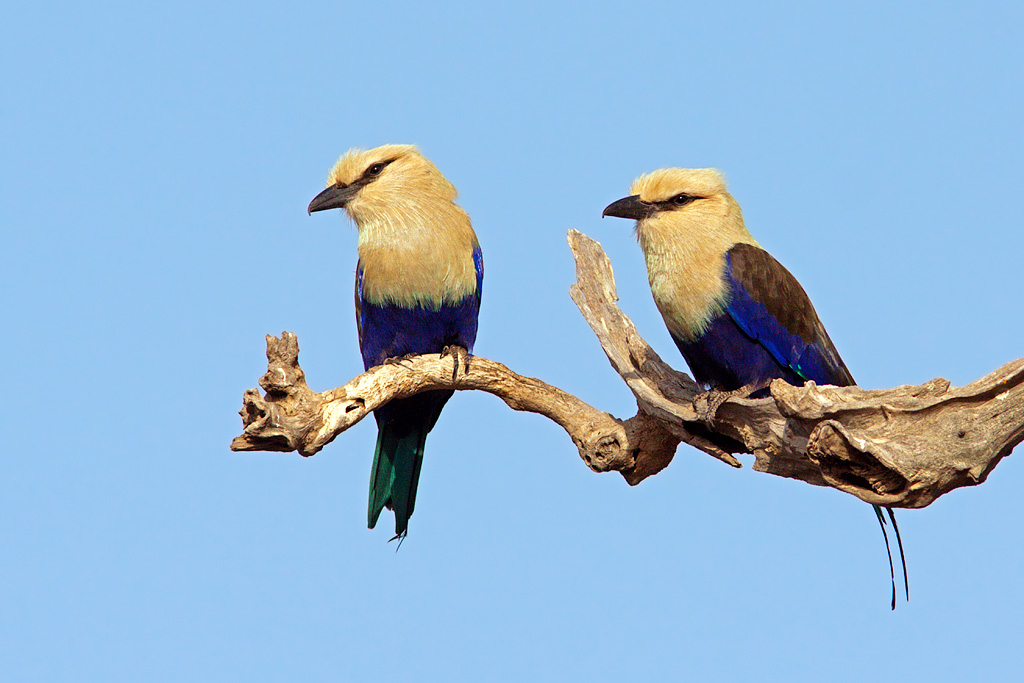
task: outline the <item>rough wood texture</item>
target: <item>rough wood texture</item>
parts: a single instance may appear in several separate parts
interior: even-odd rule
[[[953,389],[946,380],[869,392],[856,387],[794,387],[776,379],[770,386],[770,398],[748,399],[745,392],[703,392],[690,377],[664,364],[617,306],[612,266],[598,243],[572,229],[568,239],[577,263],[577,281],[569,292],[597,336],[612,365],[636,397],[638,414],[621,421],[540,380],[523,377],[494,361],[474,356],[468,372],[456,367],[458,356],[424,355],[370,369],[340,388],[318,394],[309,390],[298,362],[298,341],[292,333],[267,338],[268,371],[259,381],[267,395],[250,388],[243,397],[243,434],[232,441],[232,450],[296,451],[310,456],[386,401],[431,389],[482,390],[498,396],[512,408],[543,414],[566,429],[587,465],[596,472],[618,471],[633,485],[667,467],[681,441],[733,466],[741,466],[732,453],[754,453],[754,469],[844,491],[867,502],[895,507],[923,507],[954,488],[982,483],[997,463],[1024,438],[1024,358],[1006,365],[968,386]]]
[[[284,332],[280,338],[267,335],[268,372],[259,380],[266,396],[254,388],[245,392],[241,412],[245,432],[231,443],[232,450],[297,451],[306,457],[315,454],[338,435],[390,400],[410,396],[429,389],[481,390],[498,396],[513,409],[539,413],[553,420],[565,429],[576,444],[585,462],[595,471],[630,470],[634,457],[626,445],[637,438],[636,430],[569,394],[539,380],[520,376],[499,363],[473,356],[467,373],[456,355],[422,355],[371,368],[342,387],[321,393],[310,391],[298,362],[298,343],[294,333]]]

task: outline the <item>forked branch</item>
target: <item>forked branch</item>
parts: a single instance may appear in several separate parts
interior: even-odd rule
[[[751,400],[743,395],[704,391],[686,374],[673,370],[658,357],[615,303],[617,299],[611,265],[599,244],[572,229],[568,239],[577,263],[577,280],[569,292],[596,335],[615,370],[637,399],[638,413],[622,421],[547,383],[518,375],[500,363],[474,356],[468,372],[453,367],[459,356],[424,355],[373,368],[339,388],[320,393],[309,390],[298,362],[298,341],[292,333],[267,338],[268,371],[259,381],[266,394],[250,388],[243,397],[243,434],[232,441],[232,450],[293,451],[309,457],[376,408],[389,401],[433,389],[480,390],[496,395],[512,408],[542,414],[565,428],[586,464],[596,472],[618,471],[633,485],[667,467],[681,441],[735,467],[741,466],[732,453],[754,453],[756,470],[839,489],[871,503],[895,507],[923,507],[954,488],[982,483],[997,463],[1024,438],[1024,359],[1015,361],[965,387],[955,388],[940,378],[922,385],[870,391],[856,387],[792,386],[776,379],[770,386],[771,397]]]

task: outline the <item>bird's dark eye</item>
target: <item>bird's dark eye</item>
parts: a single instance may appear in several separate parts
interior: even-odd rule
[[[684,193],[680,193],[670,199],[670,202],[677,207],[686,205],[698,199],[698,197]]]
[[[367,168],[364,175],[368,177],[375,177],[379,175],[382,171],[386,164],[385,162],[378,162]]]

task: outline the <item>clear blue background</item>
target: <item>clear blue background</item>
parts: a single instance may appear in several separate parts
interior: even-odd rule
[[[0,678],[6,681],[104,680],[417,681],[1015,679],[1024,665],[1020,639],[1024,600],[1020,454],[1008,458],[982,487],[956,491],[925,510],[901,513],[913,599],[890,614],[888,565],[872,510],[846,494],[723,465],[684,446],[668,470],[632,489],[617,474],[590,473],[556,425],[478,392],[457,395],[431,436],[411,533],[397,555],[387,526],[365,530],[366,489],[376,428],[363,422],[315,456],[230,453],[241,395],[264,371],[264,334],[296,331],[309,381],[317,391],[341,385],[360,371],[352,307],[355,230],[339,213],[305,215],[331,164],[349,147],[416,142],[458,188],[485,250],[487,274],[477,353],[551,382],[622,418],[636,407],[567,294],[575,272],[564,234],[573,226],[601,241],[616,268],[621,305],[664,358],[683,368],[651,299],[630,223],[599,217],[639,173],[668,165],[723,168],[755,236],[802,280],[856,378],[873,389],[943,377],[962,385],[1023,354],[1021,308],[1024,11],[1018,3],[811,3],[517,4],[359,3],[12,3],[0,28],[2,292],[3,459],[0,474]]]

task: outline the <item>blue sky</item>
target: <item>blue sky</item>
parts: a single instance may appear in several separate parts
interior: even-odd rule
[[[627,222],[599,217],[639,173],[665,166],[715,166],[725,171],[753,234],[802,281],[857,381],[872,389],[944,377],[962,385],[1021,355],[1020,289],[1023,11],[1014,3],[811,3],[517,4],[510,6],[380,3],[62,4],[11,5],[0,28],[3,270],[4,450],[0,480],[0,675],[7,681],[104,680],[430,681],[713,680],[1013,679],[1024,665],[1018,640],[1024,603],[1020,456],[1007,458],[985,484],[901,515],[913,599],[890,614],[888,566],[871,508],[843,494],[724,465],[684,446],[668,470],[632,489],[617,474],[594,475],[556,425],[475,392],[454,397],[431,436],[410,535],[397,555],[386,528],[365,530],[365,504],[375,427],[363,422],[315,456],[231,453],[241,395],[264,372],[264,334],[296,331],[309,383],[318,391],[341,385],[361,370],[352,307],[355,229],[337,213],[307,217],[305,210],[336,158],[350,147],[416,142],[456,186],[481,238],[487,269],[477,353],[555,384],[622,418],[636,407],[567,294],[575,272],[564,234],[572,226],[602,242],[615,267],[621,306],[665,359],[683,368],[650,297],[640,252]]]

